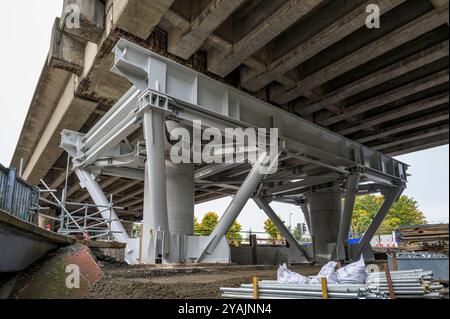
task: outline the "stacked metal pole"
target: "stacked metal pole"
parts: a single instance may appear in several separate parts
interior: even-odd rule
[[[395,271],[391,272],[392,282],[395,294],[397,298],[440,298],[440,291],[444,287],[433,280],[433,272],[419,269],[408,271]],[[328,295],[329,299],[386,299],[389,292],[385,272],[369,273],[365,284],[328,284]],[[276,281],[266,280],[258,282],[258,293],[259,299],[322,299],[322,286],[319,284],[283,284]],[[238,288],[228,288],[224,287],[220,288],[223,298],[244,299],[253,299],[254,285],[250,284],[243,284]]]

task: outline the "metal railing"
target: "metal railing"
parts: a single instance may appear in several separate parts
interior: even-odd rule
[[[27,183],[16,174],[16,170],[13,168],[8,169],[1,165],[0,166],[0,209],[22,220],[36,224],[38,223],[39,199],[39,189]]]

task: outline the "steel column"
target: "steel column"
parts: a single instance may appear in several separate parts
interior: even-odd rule
[[[341,217],[340,225],[339,230],[338,237],[336,245],[336,256],[338,260],[346,260],[345,244],[348,239],[348,235],[350,230],[353,212],[355,202],[358,191],[359,178],[359,174],[355,173],[356,174],[350,174],[347,179],[344,207]]]
[[[300,244],[293,236],[289,230],[276,214],[267,202],[263,199],[256,197],[252,198],[261,210],[262,209],[275,225],[282,235],[288,242],[290,246],[294,248],[300,254],[309,260],[309,258],[302,246]]]
[[[147,159],[146,164],[149,181],[148,189],[149,195],[150,208],[152,219],[153,230],[169,231],[167,211],[166,179],[165,156],[164,144],[165,136],[165,132],[164,113],[159,110],[152,109],[146,111],[144,114],[143,126],[144,124],[144,135],[146,143]]]

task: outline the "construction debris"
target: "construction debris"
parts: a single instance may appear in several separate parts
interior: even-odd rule
[[[410,251],[432,251],[447,254],[449,253],[449,224],[431,224],[429,225],[423,225],[403,227],[399,228],[396,232],[396,236],[398,244],[398,248],[401,250]]]

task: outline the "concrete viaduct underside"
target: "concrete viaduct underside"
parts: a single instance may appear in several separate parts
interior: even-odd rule
[[[37,185],[42,178],[53,189],[61,190],[64,185],[67,156],[60,147],[61,131],[66,129],[86,134],[133,85],[127,78],[109,71],[114,63],[113,49],[122,38],[191,69],[228,85],[382,153],[393,156],[447,144],[449,140],[448,69],[448,1],[444,0],[357,0],[345,1],[307,0],[301,1],[283,0],[65,0],[63,5],[77,4],[81,12],[79,28],[71,28],[68,23],[71,12],[67,10],[55,21],[50,48],[12,162],[18,168],[22,159],[24,164],[23,178]],[[142,217],[144,185],[143,181],[100,175],[98,182],[104,193],[114,195],[116,205],[124,207],[118,214],[122,219],[137,220]],[[197,203],[229,195],[236,191],[217,182],[206,185],[196,184],[194,196]],[[70,174],[68,181],[68,199],[76,202],[90,201],[89,194],[81,188],[77,176]],[[367,29],[367,5],[377,3],[381,11],[380,28]],[[309,165],[301,157],[281,163],[287,168],[300,172]],[[127,138],[132,143],[143,139],[142,129],[138,129]],[[220,179],[240,177],[237,170],[233,176],[221,176]]]

